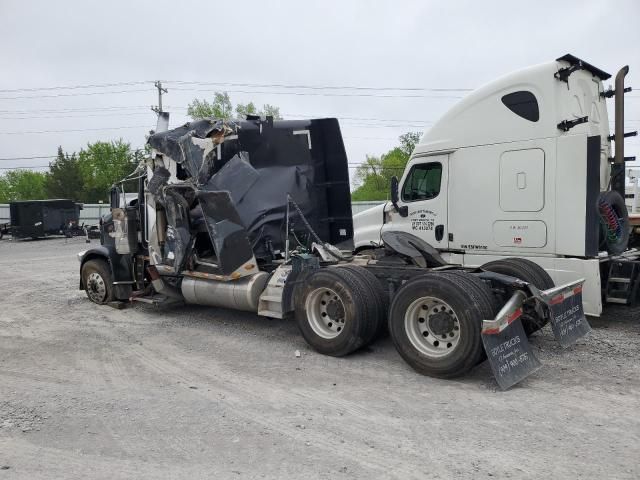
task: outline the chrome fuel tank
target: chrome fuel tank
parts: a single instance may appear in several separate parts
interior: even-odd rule
[[[253,275],[236,280],[222,281],[188,277],[183,277],[181,289],[184,298],[187,303],[227,308],[246,311],[257,312],[259,296],[267,285],[269,274],[265,272],[259,272]]]

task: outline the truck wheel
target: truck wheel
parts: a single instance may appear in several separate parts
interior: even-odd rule
[[[447,270],[439,273],[446,275],[453,275],[457,277],[468,293],[472,297],[473,301],[480,309],[484,319],[494,319],[499,311],[500,307],[498,299],[491,289],[486,283],[476,276],[467,272],[458,270]],[[483,348],[482,353],[477,363],[480,364],[486,360],[486,353]]]
[[[376,306],[376,314],[374,318],[376,325],[373,339],[381,337],[388,333],[387,324],[387,320],[389,308],[389,295],[375,275],[365,268],[357,265],[347,264],[339,267],[348,269],[361,278],[366,283],[375,302]]]
[[[520,258],[508,258],[489,262],[481,267],[484,270],[511,276],[518,278],[531,284],[541,290],[546,290],[554,287],[555,285],[552,279],[546,271],[537,264],[529,260]],[[525,306],[522,318],[522,323],[526,334],[529,336],[544,327],[548,322],[548,318],[541,319],[532,308]]]
[[[467,292],[472,298],[475,304],[477,304],[483,315],[483,319],[494,319],[500,308],[497,297],[493,293],[489,285],[476,276],[467,272],[460,270],[447,270],[437,273],[443,275],[450,275],[456,277],[461,284],[463,284]]]
[[[479,305],[469,293],[471,282],[464,281],[457,275],[442,273],[429,273],[410,280],[398,290],[391,305],[389,321],[389,330],[396,349],[407,363],[420,373],[439,378],[450,378],[462,375],[472,369],[481,359],[483,352],[481,337],[481,328],[485,307]]]
[[[377,324],[374,318],[377,313],[375,299],[367,285],[360,277],[348,269],[337,268],[323,268],[311,274],[296,297],[295,304],[296,319],[302,335],[309,345],[319,352],[330,356],[344,356],[369,343],[375,334]]]
[[[89,260],[82,266],[81,275],[84,288],[89,299],[96,304],[105,304],[113,300],[113,292],[111,274],[109,266],[106,261],[98,259]]]

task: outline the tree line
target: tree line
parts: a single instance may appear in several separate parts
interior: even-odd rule
[[[66,153],[60,145],[56,158],[49,165],[47,172],[17,169],[8,171],[0,178],[0,204],[16,200],[33,200],[53,198],[68,199],[85,203],[95,203],[108,200],[108,192],[113,184],[131,173],[143,157],[144,152],[132,150],[130,144],[120,140],[108,142],[97,141],[89,144],[78,152]]]

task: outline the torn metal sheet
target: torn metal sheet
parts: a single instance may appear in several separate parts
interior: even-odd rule
[[[158,166],[153,170],[153,174],[150,179],[147,185],[147,191],[156,196],[160,196],[162,193],[162,189],[168,182],[170,178],[171,174],[167,169],[162,166]]]
[[[235,132],[236,127],[235,123],[221,120],[207,119],[187,123],[180,127],[151,135],[148,140],[148,144],[157,151],[168,156],[185,169],[189,177],[196,179],[206,174],[201,167],[213,160],[214,146],[224,141],[224,137]]]
[[[182,166],[187,171],[195,185],[201,185],[207,182],[211,176],[216,158],[214,141],[209,138],[202,139],[188,135],[185,135],[178,140],[183,153],[184,160]]]
[[[166,189],[165,192],[164,202],[167,219],[167,227],[165,245],[163,259],[163,263],[173,267],[174,273],[180,272],[184,266],[191,239],[190,225],[188,216],[189,208],[189,204],[181,194],[171,189]]]
[[[207,183],[203,188],[209,191],[225,190],[229,192],[234,203],[238,205],[243,201],[246,194],[253,188],[260,178],[260,172],[253,167],[249,161],[249,157],[247,152],[239,152],[220,169]]]
[[[346,156],[338,124],[335,119],[293,121],[251,120],[230,122],[213,119],[205,119],[150,136],[148,142],[158,155],[149,183],[155,202],[168,210],[175,201],[166,198],[169,190],[179,193],[184,201],[185,219],[181,228],[174,223],[174,217],[167,212],[166,243],[162,261],[169,261],[169,252],[178,257],[186,253],[187,229],[195,255],[186,260],[193,267],[214,265],[227,272],[254,255],[258,262],[270,262],[283,258],[286,240],[285,216],[288,194],[294,199],[312,228],[324,242],[350,249],[352,245],[353,226],[348,189],[349,181]],[[296,245],[309,249],[313,240],[303,222],[294,216],[292,224]],[[230,238],[237,238],[233,245],[228,244]],[[221,255],[222,251],[235,253]]]
[[[211,192],[199,191],[197,197],[203,213],[203,217],[216,254],[218,267],[223,275],[230,275],[241,268],[245,263],[252,263],[253,252],[245,229],[228,192],[224,191]]]

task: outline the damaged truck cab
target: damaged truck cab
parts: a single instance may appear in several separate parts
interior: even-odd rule
[[[112,190],[111,213],[101,221],[102,246],[79,254],[82,289],[95,304],[126,300],[168,305],[186,303],[242,310],[273,318],[294,317],[305,340],[317,351],[332,356],[344,356],[368,344],[388,330],[401,356],[417,371],[444,379],[464,374],[488,357],[500,386],[505,388],[525,377],[539,366],[525,338],[549,322],[565,325],[558,338],[577,338],[589,330],[582,311],[581,281],[556,288],[546,272],[532,262],[515,258],[504,261],[507,268],[467,269],[445,262],[438,251],[415,235],[401,231],[383,233],[384,245],[373,255],[353,255],[353,229],[347,159],[337,119],[275,121],[270,118],[249,117],[244,121],[201,120],[150,135],[151,154],[128,179],[138,178],[138,197],[126,203],[122,187]]]

